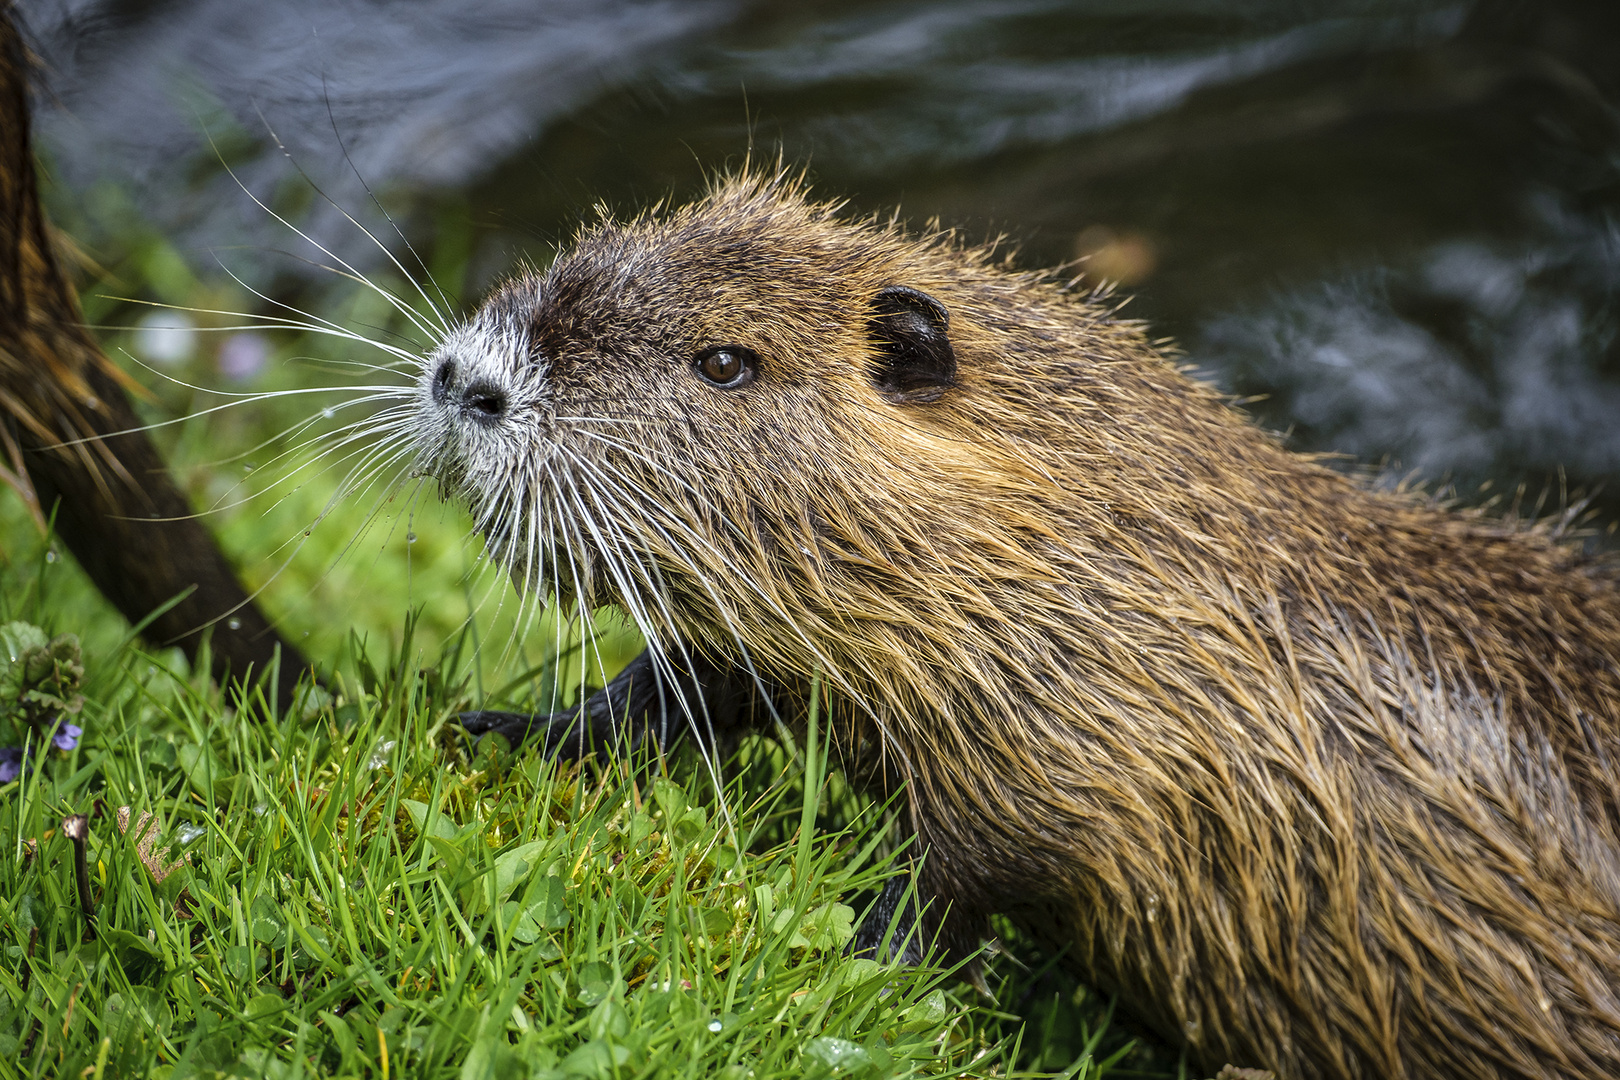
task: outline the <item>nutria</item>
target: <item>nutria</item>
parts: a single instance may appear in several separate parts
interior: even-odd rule
[[[472,731],[541,732],[554,748],[670,734],[689,718],[698,736],[800,707],[818,678],[835,744],[879,783],[903,783],[921,858],[922,932],[957,953],[979,946],[990,913],[1006,913],[1211,1071],[1227,1060],[1294,1078],[1620,1077],[1620,593],[1613,568],[1553,535],[1372,490],[1282,446],[1181,370],[1106,298],[1078,294],[943,233],[914,236],[892,221],[847,221],[789,179],[741,175],[688,207],[590,227],[548,270],[511,279],[427,358],[416,405],[420,468],[470,504],[492,551],[521,582],[582,605],[620,604],[646,632],[650,651],[575,715],[468,714]]]
[[[49,225],[39,201],[29,136],[28,57],[9,0],[0,0],[0,458],[0,480],[18,491],[42,530],[53,517],[56,532],[103,594],[153,642],[180,645],[195,660],[208,640],[216,676],[255,677],[277,667],[273,699],[288,707],[307,662],[273,628],[236,579],[234,571],[170,477],[125,392],[135,385],[110,362],[83,324],[76,293],[58,263]]]

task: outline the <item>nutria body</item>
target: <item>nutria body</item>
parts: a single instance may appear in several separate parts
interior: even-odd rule
[[[1296,1078],[1620,1076],[1620,595],[1612,569],[1538,534],[1372,492],[1285,449],[1184,374],[1107,304],[1007,268],[945,236],[913,238],[891,224],[845,222],[786,182],[740,178],[686,209],[592,228],[547,271],[507,283],[429,359],[419,402],[421,465],[472,505],[493,549],[521,579],[572,600],[622,604],[649,635],[651,652],[583,714],[547,720],[552,742],[670,715],[681,693],[701,733],[804,702],[818,672],[838,746],[885,782],[903,781],[921,848],[927,925],[955,949],[972,949],[998,911],[1067,951],[1074,966],[1212,1070],[1227,1060]],[[528,725],[487,713],[474,726]]]

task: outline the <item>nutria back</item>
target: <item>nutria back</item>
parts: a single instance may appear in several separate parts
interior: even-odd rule
[[[523,581],[579,603],[623,605],[659,652],[692,648],[802,702],[819,676],[843,751],[867,774],[906,786],[932,926],[955,951],[976,947],[991,912],[1006,913],[1211,1070],[1227,1060],[1292,1077],[1592,1077],[1620,1075],[1620,594],[1613,569],[1550,536],[1372,491],[1282,447],[1177,369],[1159,346],[1104,299],[1077,295],[944,235],[911,236],[891,221],[846,221],[787,180],[743,175],[690,207],[592,227],[544,274],[523,274],[501,288],[428,359],[417,418],[421,466],[471,504],[494,553]]]

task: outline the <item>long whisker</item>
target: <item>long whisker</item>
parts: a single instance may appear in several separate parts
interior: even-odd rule
[[[295,455],[303,454],[313,447],[319,449],[319,453],[309,454],[281,475],[268,482],[261,491],[248,493],[237,499],[230,498],[246,481],[239,480],[206,509],[195,513],[168,518],[145,518],[141,520],[186,520],[223,512],[246,504],[267,490],[272,490],[286,483],[300,472],[319,464],[323,467],[316,476],[323,475],[345,459],[347,455],[334,462],[329,460],[334,452],[357,442],[368,444],[392,432],[402,433],[408,430],[408,417],[399,416],[387,419],[373,418],[349,424],[330,432],[324,432],[277,455],[255,472],[262,474],[263,470]],[[292,495],[290,491],[270,506],[271,511]],[[227,464],[247,455],[245,453],[221,460]],[[316,421],[307,420],[301,423],[304,429]],[[323,450],[319,447],[324,441],[329,444]],[[400,451],[401,455],[409,453],[408,448]],[[301,487],[301,483],[293,486],[294,491]]]
[[[416,312],[388,291],[374,284],[351,265],[274,210],[248,188],[225,160],[211,134],[207,135],[217,159],[221,161],[226,172],[248,198],[267,215],[330,259],[369,288],[427,337],[436,337],[431,325],[422,321]],[[288,158],[297,169],[297,163],[287,154]]]
[[[592,533],[596,550],[633,618],[646,631],[658,626],[648,616],[640,590],[636,586],[634,576],[620,560],[632,552],[608,541],[601,530],[611,527],[612,515],[602,515],[600,520],[588,510],[572,475],[565,474],[578,515],[575,520],[583,523]],[[699,694],[696,703],[687,700],[687,695],[677,693],[677,699],[715,786],[723,801],[723,781],[719,777],[714,728],[706,701]],[[690,667],[693,661],[680,634],[671,634],[671,642],[661,642],[654,637],[648,642],[652,661],[665,672],[664,682],[673,688],[681,685],[667,651],[672,642],[680,654],[680,659]],[[728,809],[725,816],[731,821]]]
[[[272,297],[247,283],[228,267],[221,264],[223,271],[244,290],[274,306],[292,312],[310,323],[304,328],[308,332],[366,342],[402,358],[411,358],[414,354],[413,350],[375,340],[358,334],[324,317],[307,312]],[[393,295],[367,278],[351,273],[343,273],[321,264],[314,264],[337,275],[387,296]],[[408,315],[408,320],[429,339],[436,339],[434,332],[422,326]],[[395,334],[403,340],[409,342],[417,353],[422,345],[400,334]],[[297,325],[294,319],[287,322]],[[396,301],[392,306],[401,307]]]
[[[160,429],[184,423],[197,417],[210,415],[230,409],[277,399],[322,394],[363,392],[375,394],[379,398],[407,396],[400,387],[386,386],[333,387],[332,386],[264,391],[243,395],[234,400],[167,420],[61,442],[54,446],[68,447],[115,437]],[[204,388],[178,383],[189,388],[212,393]]]
[[[707,574],[695,574],[697,579],[706,592],[738,651],[738,659],[758,690],[762,701],[775,719],[780,721],[766,683],[754,664],[744,636],[732,617],[732,613]],[[619,485],[628,487],[641,503],[633,518],[651,523],[666,544],[678,549],[673,537],[657,524],[649,510],[650,494],[626,474],[615,477]],[[667,622],[673,626],[676,621],[661,598],[668,593],[656,562],[652,562],[646,565],[654,586],[653,593]],[[630,511],[604,514],[613,521],[632,520]],[[692,541],[701,541],[684,523],[677,520],[671,523],[688,532]],[[589,462],[581,462],[581,466],[599,477],[604,473]]]
[[[627,469],[615,480],[634,489],[641,504],[636,519],[657,533],[670,550],[702,550],[719,559],[730,580],[746,588],[777,615],[781,625],[791,629],[799,643],[806,648],[826,679],[838,688],[846,698],[874,721],[887,736],[887,725],[880,712],[813,640],[788,614],[776,599],[762,588],[750,574],[695,528],[667,510],[668,493],[653,494],[636,484]],[[695,485],[669,468],[652,460],[637,447],[597,432],[580,432],[587,437],[611,445],[635,461],[679,485],[696,498],[702,498]],[[728,606],[709,580],[709,575],[700,572],[693,574],[709,594],[716,611],[730,623]],[[769,700],[766,686],[756,671],[750,671],[764,700]],[[745,541],[750,540],[735,523],[727,521],[734,536]],[[670,533],[667,526],[682,534],[683,543]],[[735,629],[728,626],[732,633],[740,639]]]
[[[283,330],[341,339],[372,346],[398,357],[392,364],[381,365],[329,358],[306,358],[327,364],[349,366],[395,374],[406,374],[406,370],[394,365],[406,365],[411,371],[420,368],[420,357],[416,352],[347,330],[279,316],[165,303],[138,298],[109,296],[118,302],[192,314],[229,317],[250,320],[239,324],[203,325],[176,328],[192,334],[216,334],[240,332]],[[86,324],[87,328],[110,332],[129,330],[126,324]],[[135,363],[170,381],[179,382],[167,373],[131,357]],[[231,392],[212,388],[198,387],[203,391],[224,396]]]
[[[133,297],[113,297],[121,302],[164,310],[247,320],[242,326],[212,327],[202,326],[190,328],[190,332],[216,332],[228,330],[278,329],[289,330],[369,345],[406,361],[417,361],[417,352],[364,335],[331,320],[302,310],[275,298],[249,285],[228,266],[216,259],[222,271],[247,292],[280,309],[294,313],[297,318],[269,314],[174,304]],[[375,289],[380,288],[366,279],[340,273],[344,277]]]
[[[668,592],[656,562],[644,560],[626,536],[620,523],[626,519],[619,506],[602,506],[608,490],[598,484],[587,484],[585,490],[599,511],[598,517],[615,537],[616,554],[633,562],[649,586],[648,592],[659,610],[664,623],[672,628],[670,639],[679,653],[679,658],[691,671],[695,665],[685,635],[674,631],[677,622],[664,599]],[[707,701],[699,694],[695,711],[692,703],[682,700],[681,705],[714,782],[721,809],[729,827],[735,827],[725,798],[724,785],[717,772],[719,742]],[[667,683],[678,686],[665,648],[655,646],[655,661],[665,670]],[[620,585],[638,625],[645,625],[644,617],[634,614],[638,609],[645,610],[645,602],[639,595],[632,601],[628,598],[631,590]],[[581,501],[578,487],[571,484],[576,505]],[[625,572],[620,576],[632,582],[635,576]],[[755,672],[756,680],[763,691],[763,683]],[[701,714],[701,728],[698,723],[699,717],[694,712]]]
[[[373,204],[405,246],[442,301],[446,312],[455,307],[445,294],[414,247],[382,204],[355,164],[337,126],[337,122],[331,105],[324,71],[322,75],[323,94],[334,136],[346,162]],[[392,254],[390,250],[362,224],[357,221],[322,192],[322,196],[351,222],[376,243],[402,275],[413,282],[419,295],[438,318],[441,330],[449,332],[445,316],[421,287]],[[283,146],[283,151],[299,170],[301,175],[305,175],[302,169]],[[272,138],[276,138],[279,148],[281,140],[272,132]]]

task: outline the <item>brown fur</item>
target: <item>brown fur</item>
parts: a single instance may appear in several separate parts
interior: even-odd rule
[[[430,467],[471,500],[486,526],[521,526],[492,540],[522,576],[628,606],[654,641],[690,640],[714,656],[746,657],[764,677],[803,696],[819,671],[845,747],[878,746],[886,773],[906,782],[933,892],[953,905],[945,930],[968,947],[987,912],[1003,912],[1069,951],[1074,966],[1212,1069],[1227,1061],[1276,1069],[1283,1078],[1620,1076],[1620,596],[1611,568],[1539,534],[1373,492],[1284,448],[1183,373],[1104,301],[1074,295],[941,235],[914,238],[891,223],[848,223],[786,181],[742,177],[691,207],[593,228],[544,275],[524,275],[498,291],[445,348],[509,390],[512,431],[422,433]],[[873,388],[872,297],[894,284],[921,290],[947,308],[958,376],[936,401],[893,402]],[[761,360],[752,385],[720,390],[694,377],[692,356],[716,343],[746,344]]]

